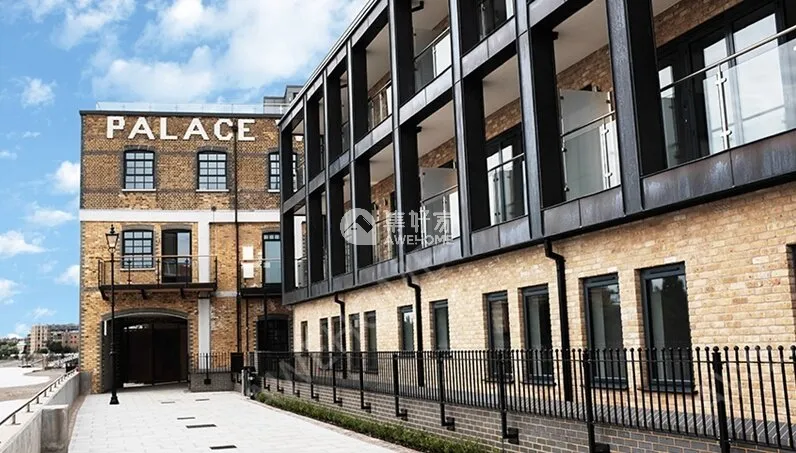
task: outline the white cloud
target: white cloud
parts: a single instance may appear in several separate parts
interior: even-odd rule
[[[18,231],[12,230],[5,233],[0,233],[0,258],[6,258],[15,256],[21,254],[31,254],[44,252],[45,250],[40,244],[40,239],[36,238],[30,241],[26,239],[24,234]]]
[[[6,150],[0,150],[0,160],[14,160],[18,157],[16,153]]]
[[[27,324],[21,323],[17,323],[15,326],[14,333],[21,336],[25,336],[29,331],[29,327]]]
[[[66,48],[70,48],[80,43],[86,38],[98,35],[106,28],[129,18],[135,10],[135,0],[23,0],[21,5],[22,9],[29,13],[35,21],[41,21],[50,15],[57,14],[63,18],[63,22],[56,28],[54,39],[58,44]]]
[[[34,320],[37,320],[44,317],[50,317],[55,315],[56,311],[48,308],[36,307],[30,314]]]
[[[23,107],[35,107],[50,104],[54,101],[55,97],[54,88],[56,84],[54,81],[48,84],[37,78],[26,77],[23,90],[21,96],[21,102]]]
[[[19,284],[13,281],[8,279],[0,278],[0,303],[6,305],[10,305],[14,303],[12,297],[19,293]]]
[[[169,4],[154,2],[149,5],[156,11],[157,18],[148,24],[137,45],[139,56],[118,56],[109,60],[107,55],[96,59],[92,81],[96,97],[119,98],[130,101],[171,102],[208,101],[231,91],[239,95],[262,94],[261,88],[271,84],[283,82],[309,71],[329,49],[333,41],[363,4],[365,0],[233,0],[210,2],[199,0],[177,0]],[[181,60],[170,55],[186,55]]]
[[[72,213],[57,209],[44,207],[34,203],[31,207],[31,213],[26,216],[26,220],[30,223],[41,226],[54,227],[73,220],[76,218]]]
[[[45,261],[40,263],[38,267],[38,273],[41,274],[47,274],[51,272],[55,267],[58,263],[58,261],[56,260],[52,260],[48,261]]]
[[[40,132],[36,131],[26,131],[22,134],[22,138],[24,139],[31,138],[36,138],[40,136],[41,134]]]
[[[22,338],[21,336],[15,333],[8,333],[5,338],[18,340]]]
[[[78,286],[79,282],[80,272],[79,265],[71,265],[60,275],[56,279],[56,283],[68,285]]]
[[[62,193],[75,193],[79,192],[80,186],[80,164],[67,161],[63,161],[59,166],[55,173],[51,177],[55,187],[55,190]]]

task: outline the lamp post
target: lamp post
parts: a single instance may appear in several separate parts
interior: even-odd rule
[[[110,365],[112,380],[110,405],[119,405],[116,389],[116,368],[115,329],[115,271],[114,266],[115,252],[119,236],[112,224],[109,231],[106,235],[107,246],[111,256],[111,330],[110,361]]]

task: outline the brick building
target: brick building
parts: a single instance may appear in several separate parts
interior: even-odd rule
[[[279,221],[278,140],[277,120],[295,88],[289,88],[284,98],[267,98],[261,106],[178,106],[180,113],[174,113],[174,106],[99,104],[97,110],[81,111],[81,207],[80,367],[92,373],[92,391],[99,392],[110,388],[111,294],[115,293],[117,368],[117,383],[152,383],[185,380],[190,360],[212,355],[215,360],[229,361],[229,353],[264,348],[287,351],[290,340],[289,312],[280,304],[281,270]],[[105,236],[112,225],[119,236],[113,263]]]
[[[593,368],[594,379],[620,389],[638,371],[640,385],[608,395],[628,402],[637,388],[659,390],[656,411],[669,390],[714,395],[701,381],[704,368],[696,359],[695,347],[790,345],[796,342],[794,251],[796,240],[796,93],[793,82],[796,5],[780,0],[543,0],[425,1],[373,0],[311,76],[280,122],[280,159],[297,159],[307,178],[282,178],[282,242],[285,265],[283,302],[294,310],[294,350],[368,352],[441,350],[556,351],[568,355],[573,349],[667,351],[646,357],[646,366],[604,363]],[[578,377],[550,362],[528,363],[516,391],[559,391]],[[759,382],[738,371],[765,406],[762,371]],[[352,208],[361,209],[367,225],[354,225],[344,214]],[[795,391],[794,376],[782,374],[785,390]],[[494,376],[491,364],[477,385]],[[296,134],[303,137],[302,149],[294,147]],[[773,401],[783,408],[780,388]]]

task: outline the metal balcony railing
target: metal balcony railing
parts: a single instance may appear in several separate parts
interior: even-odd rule
[[[796,76],[796,39],[782,43],[783,38],[796,32],[796,26],[792,26],[669,84],[661,87],[665,139],[669,168],[709,154],[714,154],[788,131],[796,128],[796,106],[790,100],[794,94],[794,80]],[[698,110],[704,109],[704,115],[699,115],[695,124],[689,124],[680,110],[694,100],[691,89],[703,92],[704,104],[692,106]],[[707,149],[691,150],[697,146],[688,138],[695,135],[706,139]]]
[[[271,259],[262,259],[258,261],[251,261],[242,263],[241,268],[242,282],[244,287],[249,288],[265,288],[269,286],[281,285],[282,281],[282,265],[280,257]]]
[[[137,255],[135,256],[123,256],[113,260],[113,266],[111,266],[111,260],[98,260],[98,287],[109,287],[113,276],[113,282],[120,290],[125,286],[165,286],[172,285],[176,286],[192,284],[215,284],[217,280],[217,256],[161,256]],[[113,267],[113,275],[110,272]]]
[[[454,186],[426,199],[421,202],[421,224],[422,246],[427,247],[440,243],[444,243],[460,236],[460,220],[458,206],[459,201],[458,194],[458,186]]]
[[[418,54],[415,59],[415,92],[419,91],[448,68],[452,64],[450,29],[446,29],[424,48]]]
[[[578,198],[620,185],[620,176],[617,135],[615,116],[616,112],[612,111],[564,133],[561,137],[562,157],[564,172],[565,194],[567,200]]]

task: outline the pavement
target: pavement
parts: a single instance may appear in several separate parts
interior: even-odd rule
[[[109,406],[109,394],[88,395],[77,415],[69,449],[70,453],[134,452],[139,453],[190,453],[216,451],[210,447],[236,446],[222,451],[245,453],[266,452],[270,453],[289,452],[368,453],[407,452],[412,451],[265,406],[233,392],[189,393],[184,386],[128,389],[119,392],[120,405]]]

